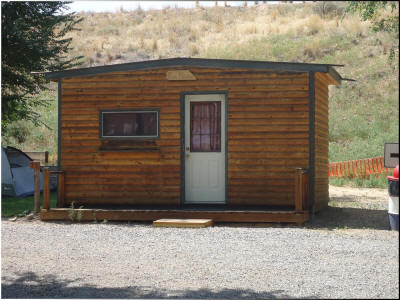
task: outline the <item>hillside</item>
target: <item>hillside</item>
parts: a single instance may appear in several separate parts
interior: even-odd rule
[[[73,40],[71,55],[85,55],[84,66],[92,66],[161,58],[180,57],[195,57],[343,64],[344,68],[337,68],[344,78],[354,78],[357,82],[344,81],[341,87],[330,87],[330,161],[338,161],[379,156],[383,155],[383,143],[398,141],[399,112],[398,73],[398,57],[395,58],[393,66],[388,63],[388,52],[394,42],[387,33],[371,33],[369,23],[361,21],[358,16],[342,16],[346,2],[307,2],[296,4],[262,4],[246,7],[217,7],[188,9],[168,8],[162,10],[144,11],[140,9],[115,13],[84,13],[80,29],[70,34]],[[51,150],[51,159],[56,160],[56,103],[50,100],[50,106],[43,110],[42,115],[45,121],[53,129],[43,128],[33,129],[31,124],[20,122],[13,125],[12,137],[3,137],[4,144],[12,144],[26,150]],[[45,99],[56,99],[55,92],[37,96]]]

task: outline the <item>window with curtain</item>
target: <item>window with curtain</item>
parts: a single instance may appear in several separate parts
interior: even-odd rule
[[[103,138],[159,138],[159,110],[139,110],[113,111],[101,111],[100,114],[100,137]]]
[[[190,102],[190,118],[191,122],[190,135],[190,152],[221,152],[221,102],[217,101],[212,102]]]

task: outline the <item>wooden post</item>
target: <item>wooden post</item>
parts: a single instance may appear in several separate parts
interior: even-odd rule
[[[308,210],[309,202],[308,204],[309,194],[309,175],[308,170],[303,170],[303,208],[304,210]]]
[[[47,164],[48,163],[49,153],[48,151],[45,151],[45,163]]]
[[[32,161],[30,162],[30,166],[34,171],[34,213],[39,213],[40,209],[40,162],[38,161]]]
[[[296,212],[302,212],[303,210],[303,169],[301,168],[296,168],[295,183],[295,208]]]
[[[50,207],[50,172],[48,167],[46,167],[44,168],[43,169],[43,209],[48,210]]]
[[[59,208],[65,207],[64,206],[64,172],[60,171],[58,174],[58,202],[57,204]]]

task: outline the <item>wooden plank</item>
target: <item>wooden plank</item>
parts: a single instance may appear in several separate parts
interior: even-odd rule
[[[62,165],[65,170],[68,167],[73,167],[85,165],[89,167],[94,166],[111,166],[115,167],[120,166],[127,166],[134,167],[143,165],[162,166],[169,166],[167,165],[175,166],[179,166],[181,161],[162,160],[164,161],[156,160],[146,160],[140,159],[138,160],[115,160],[111,161],[97,160],[90,161],[84,160],[79,161],[75,160],[62,160]]]
[[[198,80],[193,75],[192,79],[172,79],[172,73],[166,73],[171,75],[171,79],[157,80],[151,81],[140,78],[129,80],[120,80],[116,81],[110,80],[104,80],[80,82],[68,83],[64,83],[62,88],[63,92],[68,92],[72,90],[79,90],[77,91],[101,88],[110,88],[117,87],[126,89],[137,88],[159,87],[163,89],[182,87],[203,86],[203,87],[220,86],[228,86],[232,87],[237,86],[243,86],[256,87],[263,86],[266,88],[289,90],[308,90],[308,85],[307,81],[303,79],[291,80],[275,78],[270,80],[266,79],[259,79],[250,77],[248,78],[208,78],[204,77]],[[183,82],[187,80],[196,82]],[[174,77],[179,78],[180,74]]]
[[[251,202],[253,201],[262,202],[266,205],[270,203],[267,201],[278,201],[277,204],[281,203],[281,199],[289,201],[290,205],[294,205],[294,201],[295,191],[295,187],[293,184],[286,186],[270,186],[254,185],[252,186],[240,185],[229,188],[229,201],[235,199],[247,199],[245,200]]]
[[[278,111],[272,112],[268,111],[262,112],[242,112],[236,111],[234,112],[230,112],[228,115],[229,119],[243,119],[248,118],[248,119],[252,118],[259,119],[269,119],[294,118],[308,118],[308,112],[291,111],[289,112],[276,112]]]
[[[303,167],[308,167],[308,163],[309,163],[308,159],[289,159],[279,160],[275,158],[271,159],[229,159],[229,164],[242,165],[253,166],[253,165],[257,166],[258,165],[265,165],[273,167],[274,166],[284,166],[288,168],[290,167],[294,167],[295,168],[300,166]]]
[[[149,152],[145,150],[144,151],[134,152],[112,152],[114,151],[107,152],[83,153],[77,157],[77,155],[73,153],[74,154],[64,153],[63,159],[70,160],[76,159],[81,160],[124,160],[124,161],[141,159],[148,160],[166,159],[173,160],[180,160],[180,153],[175,151],[171,153],[166,151],[166,153],[158,151]]]
[[[60,208],[64,207],[65,203],[65,198],[64,181],[65,176],[64,172],[58,174],[58,203],[57,203],[59,208]]]
[[[267,112],[295,112],[308,111],[308,105],[256,105],[258,106],[255,105],[251,106],[229,106],[228,109],[228,113],[241,112],[254,112],[258,113]]]
[[[66,206],[69,206],[73,201],[76,206],[84,206],[88,205],[93,206],[99,205],[116,206],[120,205],[125,206],[130,206],[137,205],[141,206],[148,205],[152,206],[153,205],[158,206],[156,205],[167,206],[179,206],[180,202],[180,197],[149,197],[145,196],[141,198],[124,197],[100,198],[91,197],[91,198],[87,197],[83,198],[79,197],[66,197]]]
[[[44,167],[43,170],[43,209],[46,210],[50,208],[50,171],[48,167]]]
[[[228,135],[229,139],[243,139],[268,138],[273,139],[280,138],[284,136],[288,139],[288,143],[290,143],[289,139],[308,139],[309,135],[308,132],[297,132],[293,133],[290,131],[283,132],[277,133],[272,132],[252,133],[250,136],[246,130],[241,131],[243,132],[237,132],[231,133],[233,132],[228,131]]]
[[[92,209],[81,209],[82,213],[82,221],[93,221],[94,219],[101,221],[105,219],[109,221],[152,221],[163,218],[188,218],[211,219],[215,222],[252,222],[295,223],[303,223],[309,219],[309,213],[297,213],[293,211],[207,211],[168,210],[114,210]],[[67,208],[57,208],[59,209],[42,210],[40,216],[42,220],[68,220],[68,214],[70,210]]]
[[[308,93],[308,86],[303,85],[294,87],[289,85],[285,86],[259,84],[261,85],[252,85],[248,86],[239,84],[235,85],[229,85],[221,83],[220,84],[216,83],[205,85],[199,85],[197,80],[195,84],[190,85],[182,83],[181,86],[174,87],[164,86],[138,87],[124,87],[120,89],[103,87],[99,87],[91,89],[87,88],[70,88],[72,89],[63,88],[62,95],[68,96],[79,95],[112,95],[149,94],[153,94],[155,88],[157,88],[157,92],[174,94],[182,92],[186,90],[202,91],[206,88],[214,90],[228,90],[232,92],[239,92],[244,91],[253,92],[268,92],[277,95],[299,97],[305,97]]]
[[[136,203],[141,202],[145,203],[147,202],[151,202],[151,200],[172,199],[179,199],[180,191],[160,191],[156,189],[150,190],[145,191],[80,191],[76,191],[66,192],[66,198],[70,199],[73,198],[81,199],[85,202],[96,203],[98,197],[100,202],[100,198],[113,202],[113,201],[117,202],[123,200],[127,203]]]
[[[308,152],[308,146],[306,145],[293,145],[289,144],[283,145],[270,145],[260,144],[262,145],[257,144],[253,145],[250,143],[246,144],[229,144],[229,150],[231,153],[234,152],[245,152],[249,153],[256,152],[270,153],[277,152],[281,152],[281,151],[290,153],[295,151],[296,152]]]
[[[210,219],[159,219],[154,221],[153,222],[153,226],[156,227],[168,227],[187,228],[202,228],[212,226],[214,220]]]
[[[123,101],[115,99],[103,100],[96,100],[90,101],[86,96],[85,99],[81,99],[74,97],[69,100],[67,99],[63,100],[63,114],[73,114],[74,112],[83,113],[94,113],[98,114],[100,109],[112,109],[117,107],[122,108],[143,107],[143,108],[163,106],[179,106],[179,99],[176,95],[172,100],[164,99],[164,96],[160,96],[155,100],[145,100],[141,98],[135,99],[126,99]]]
[[[88,184],[86,185],[80,185],[74,186],[72,192],[71,189],[68,193],[69,196],[80,196],[82,192],[92,192],[90,193],[96,192],[98,196],[101,192],[102,193],[111,192],[111,193],[107,195],[113,197],[112,193],[119,192],[123,193],[130,192],[129,196],[134,194],[131,192],[136,192],[140,194],[140,192],[150,192],[162,194],[167,193],[171,193],[176,194],[176,192],[180,192],[180,185],[176,184],[177,185],[167,185],[163,184],[157,185],[149,185],[151,186],[146,185],[134,186],[124,184],[118,185],[106,185]]]
[[[34,211],[35,213],[39,213],[40,211],[40,162],[38,161],[32,161],[31,163],[30,161],[30,166],[34,171]]]
[[[158,101],[160,102],[179,101],[179,93],[159,93],[155,89],[154,93],[142,94],[128,94],[110,95],[104,94],[82,95],[77,95],[73,94],[69,95],[63,95],[63,106],[71,107],[77,103],[80,107],[88,107],[87,104],[96,104],[103,105],[107,107],[112,105],[116,106],[123,105],[132,101]],[[80,102],[84,99],[84,103]]]
[[[255,80],[262,81],[266,81],[272,84],[280,83],[291,84],[301,84],[308,85],[308,76],[297,74],[282,74],[246,72],[230,72],[228,77],[226,72],[207,72],[191,69],[190,72],[200,81],[210,80],[230,82],[240,80],[251,81]],[[64,85],[67,86],[75,86],[75,84],[88,83],[120,82],[133,82],[138,81],[145,82],[149,82],[153,85],[157,85],[166,82],[166,70],[157,74],[145,74],[141,75],[138,73],[123,74],[109,73],[102,76],[83,76],[79,78],[65,78]]]
[[[84,174],[84,173],[99,172],[115,173],[122,172],[130,172],[139,174],[142,173],[161,173],[163,174],[168,172],[173,174],[174,173],[180,173],[180,165],[173,166],[169,165],[145,165],[135,166],[134,170],[131,166],[118,166],[98,165],[91,166],[91,167],[83,165],[78,165],[80,166],[70,167],[66,170],[70,173],[76,172]]]
[[[143,177],[148,176],[159,179],[164,178],[180,178],[180,174],[171,172],[160,172],[156,170],[152,170],[140,171],[134,170],[114,172],[104,171],[103,170],[93,171],[84,170],[80,171],[75,170],[74,172],[69,172],[68,177],[69,179],[74,178],[90,177],[105,178],[120,178],[122,177],[127,179],[127,180],[131,179],[135,179],[139,177]]]
[[[304,211],[303,210],[303,169],[299,168],[296,169],[295,184],[295,208],[296,212]]]
[[[250,169],[254,172],[267,173],[280,173],[291,174],[295,169],[296,168],[289,169],[291,168],[286,168],[283,166],[273,166],[260,164],[258,165],[234,164],[230,162],[228,162],[228,168],[230,173],[236,173],[234,172],[241,173],[246,173],[242,171],[244,171]]]
[[[230,204],[233,206],[245,206],[250,208],[252,207],[269,206],[273,207],[276,206],[283,207],[292,208],[294,204],[293,195],[291,195],[286,198],[278,199],[267,199],[265,198],[261,200],[257,200],[249,197],[237,197],[233,196],[230,200]]]
[[[308,132],[309,130],[309,126],[303,125],[291,126],[293,125],[287,125],[281,124],[283,125],[273,125],[263,126],[253,125],[249,125],[245,127],[242,125],[235,125],[229,126],[229,131],[232,135],[233,134],[237,132],[247,132],[250,137],[253,133],[258,133],[262,132],[269,133],[292,132]]]
[[[103,185],[114,185],[127,184],[132,186],[141,185],[153,186],[157,186],[161,184],[168,185],[179,185],[180,181],[179,177],[173,178],[152,178],[150,175],[149,177],[137,176],[134,180],[129,178],[125,178],[121,176],[120,178],[101,178],[97,177],[89,178],[83,176],[79,178],[69,178],[68,175],[65,179],[65,184],[68,185],[73,185],[71,184],[80,185],[94,184]]]
[[[251,179],[231,179],[229,180],[232,185],[238,185],[257,186],[282,186],[287,187],[287,186],[292,184],[293,180],[291,179],[276,178],[275,180],[273,179],[267,179],[264,181],[255,181]]]
[[[236,152],[232,152],[228,153],[228,159],[269,159],[273,158],[280,159],[306,159],[310,156],[308,152],[298,152],[294,150],[295,151],[289,152],[271,152],[273,153],[265,152],[258,153]]]
[[[309,120],[304,118],[285,118],[277,119],[279,118],[274,119],[254,118],[248,119],[250,118],[246,118],[238,119],[240,118],[237,118],[229,120],[229,125],[235,126],[239,125],[243,126],[244,125],[261,125],[265,126],[276,125],[309,125]]]
[[[262,146],[269,149],[276,149],[273,147],[281,147],[285,148],[286,147],[307,147],[308,149],[309,140],[305,139],[290,139],[290,143],[288,139],[270,138],[262,138],[257,138],[237,139],[229,139],[228,142],[229,148],[236,146],[248,147],[255,146]]]

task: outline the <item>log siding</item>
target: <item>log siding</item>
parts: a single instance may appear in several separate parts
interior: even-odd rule
[[[283,72],[248,69],[227,69],[188,67],[171,67],[161,69],[117,72],[78,77],[63,78],[60,97],[62,103],[60,131],[60,165],[65,172],[65,203],[68,207],[73,200],[76,205],[103,204],[124,205],[179,205],[181,194],[181,159],[180,150],[181,140],[180,104],[181,94],[186,92],[219,91],[228,93],[227,135],[229,152],[227,157],[228,177],[228,204],[234,206],[249,206],[272,205],[293,206],[295,197],[295,168],[309,168],[309,72]],[[140,140],[124,145],[130,149],[102,150],[102,143],[99,137],[99,110],[142,109],[160,109],[160,137],[142,144]],[[327,121],[322,120],[318,115],[327,116],[327,90],[316,76],[315,160],[318,165],[315,169],[316,195],[324,190],[325,178],[322,171],[326,158]],[[165,72],[179,69],[189,70],[197,79],[192,81],[167,81]]]
[[[328,104],[329,92],[328,87],[329,81],[325,74],[321,73],[316,73],[315,80],[315,160],[314,195],[315,199],[314,204],[315,205],[314,210],[317,211],[322,209],[328,206],[329,196],[328,160],[329,152],[329,119]]]

